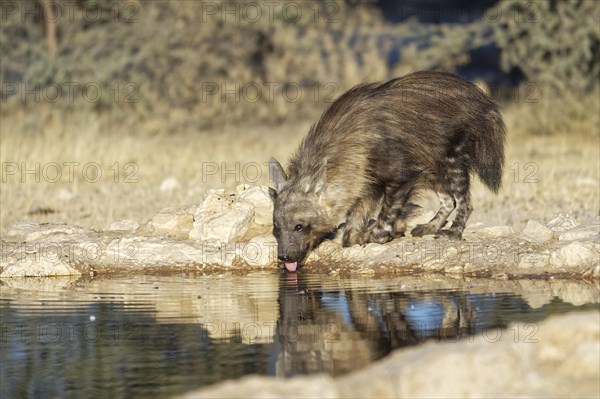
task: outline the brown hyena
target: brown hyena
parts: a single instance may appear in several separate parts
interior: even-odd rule
[[[416,226],[410,233],[414,236],[433,234],[461,240],[466,221],[473,210],[470,199],[470,172],[476,172],[485,185],[495,192],[500,188],[504,159],[505,127],[496,104],[474,85],[453,74],[436,72],[417,72],[383,83],[362,84],[351,89],[334,102],[311,129],[290,162],[286,173],[278,161],[271,158],[269,165],[270,177],[275,186],[272,195],[274,199],[274,233],[278,243],[278,257],[291,272],[304,261],[308,253],[325,239],[334,236],[340,227],[344,225],[343,246],[372,242],[384,243],[404,234],[405,219],[414,205],[409,202],[421,189],[434,189],[440,200],[440,209],[429,223]],[[454,208],[457,212],[450,229],[442,229]],[[369,220],[376,210],[380,210],[374,222]]]

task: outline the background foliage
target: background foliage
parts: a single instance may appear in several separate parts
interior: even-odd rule
[[[600,72],[600,3],[595,1],[575,0],[553,1],[509,1],[500,3],[503,17],[495,30],[496,43],[502,50],[501,62],[505,72],[518,67],[532,84],[529,85],[529,93],[535,101],[525,102],[522,110],[528,119],[527,130],[539,133],[547,132],[591,129],[597,135],[600,127],[597,115],[600,110],[599,92]]]
[[[504,72],[517,71],[535,85],[526,86],[518,101],[529,117],[525,129],[542,133],[568,129],[573,124],[599,125],[588,109],[597,106],[600,37],[598,15],[599,3],[593,0],[539,1],[503,1],[493,6],[479,18],[460,23],[423,23],[411,17],[395,24],[387,22],[374,1],[320,0],[308,6],[302,2],[302,15],[296,19],[294,12],[273,12],[273,18],[254,18],[256,9],[268,10],[266,1],[172,1],[78,0],[71,16],[63,13],[56,23],[56,50],[49,52],[47,14],[49,1],[26,0],[18,4],[21,9],[38,10],[31,15],[7,12],[8,0],[2,0],[2,23],[0,31],[0,78],[2,82],[2,112],[9,112],[15,107],[39,107],[34,96],[8,95],[5,84],[19,83],[28,89],[43,88],[54,82],[78,82],[80,87],[92,81],[104,90],[101,99],[93,102],[80,100],[52,105],[53,109],[63,107],[66,111],[111,112],[111,118],[141,121],[160,120],[169,122],[169,130],[195,129],[226,124],[276,124],[316,118],[327,102],[356,83],[390,78],[421,69],[457,71],[474,61],[473,51],[491,46],[499,49]],[[138,125],[143,132],[165,130],[165,126],[147,123]],[[549,120],[548,116],[557,106],[562,109],[560,122]],[[524,104],[523,97],[535,100],[535,107]]]

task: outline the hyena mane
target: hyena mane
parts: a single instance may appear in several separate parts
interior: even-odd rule
[[[429,223],[419,225],[410,232],[414,236],[432,234],[460,239],[472,208],[470,200],[470,173],[475,172],[487,187],[496,193],[500,187],[504,158],[505,128],[497,105],[477,87],[453,74],[437,72],[418,72],[382,83],[361,84],[346,92],[333,103],[311,129],[290,161],[286,173],[277,160],[271,158],[269,167],[271,179],[275,186],[271,193],[274,199],[274,234],[278,242],[278,257],[289,270],[294,270],[319,243],[332,236],[343,226],[343,244],[347,246],[371,242],[384,243],[404,234],[405,220],[413,206],[410,200],[423,189],[433,189],[440,199],[440,209]],[[457,209],[450,229],[442,229],[450,213]]]

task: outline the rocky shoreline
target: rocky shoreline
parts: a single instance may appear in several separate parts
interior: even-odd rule
[[[467,337],[456,342],[428,343],[413,348],[397,350],[385,358],[366,368],[338,378],[322,375],[298,377],[284,380],[257,376],[251,376],[235,381],[229,381],[207,388],[187,393],[181,398],[263,398],[268,397],[289,398],[304,397],[337,398],[477,397],[597,397],[600,392],[600,385],[598,381],[598,365],[600,361],[600,312],[584,312],[552,317],[539,323],[527,336],[513,334],[520,327],[516,324],[492,336],[484,334]]]
[[[277,244],[271,233],[272,204],[267,187],[242,185],[237,187],[235,194],[228,195],[222,190],[209,190],[200,206],[163,209],[144,224],[134,220],[115,221],[102,231],[64,224],[48,224],[25,221],[15,224],[1,240],[2,254],[0,265],[0,278],[33,276],[86,275],[118,273],[164,273],[186,271],[248,271],[278,268],[276,253]],[[338,241],[326,241],[310,255],[303,269],[314,272],[330,273],[399,274],[421,274],[436,273],[459,276],[507,279],[518,278],[559,278],[600,279],[600,217],[579,222],[565,212],[545,223],[531,219],[520,232],[514,232],[510,226],[488,226],[478,223],[467,225],[462,242],[442,239],[404,237],[383,245],[373,244],[343,248]],[[420,209],[408,223],[408,229],[431,218],[432,211]]]

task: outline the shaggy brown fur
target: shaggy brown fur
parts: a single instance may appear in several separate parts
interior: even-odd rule
[[[421,189],[433,189],[440,197],[440,209],[429,223],[417,226],[411,233],[416,236],[435,234],[460,239],[472,209],[469,192],[470,172],[475,172],[492,191],[497,192],[500,186],[504,159],[505,127],[496,104],[474,85],[452,74],[436,72],[418,72],[383,83],[362,84],[351,89],[334,102],[311,129],[290,161],[287,175],[277,160],[270,159],[270,176],[274,185],[274,234],[277,238],[279,259],[293,270],[323,240],[334,235],[341,225],[345,225],[343,240],[345,246],[370,242],[384,243],[404,234],[404,219],[410,212],[410,199]],[[446,230],[441,230],[454,208],[456,213],[452,226]],[[376,221],[370,224],[370,217],[380,208]]]

